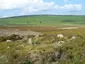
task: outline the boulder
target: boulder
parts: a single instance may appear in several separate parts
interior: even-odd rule
[[[62,38],[65,36],[62,34],[58,34],[57,37]]]

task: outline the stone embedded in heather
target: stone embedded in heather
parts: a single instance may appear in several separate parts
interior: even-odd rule
[[[64,35],[62,34],[58,34],[57,37],[62,38],[64,38]]]
[[[9,49],[11,47],[8,46],[7,48]]]
[[[6,42],[13,42],[10,40],[6,40]]]
[[[70,40],[72,40],[76,39],[76,36],[72,36]]]

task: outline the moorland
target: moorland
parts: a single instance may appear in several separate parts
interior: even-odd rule
[[[22,16],[14,17],[0,18],[0,64],[85,64],[85,16],[79,15],[56,15],[32,15],[30,16]]]

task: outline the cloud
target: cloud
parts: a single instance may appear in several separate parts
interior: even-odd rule
[[[29,13],[37,12],[45,10],[51,10],[54,6],[55,3],[53,2],[45,2],[42,0],[40,1],[42,2],[37,2],[33,4],[22,9],[22,14]]]
[[[50,11],[53,10],[57,12],[57,11],[63,11],[64,10],[64,11],[78,11],[82,9],[82,5],[81,4],[66,4],[62,6],[56,4],[54,1],[51,1],[51,2],[50,1],[49,2],[47,2],[43,0],[0,0],[0,11],[4,11],[5,10],[6,11],[6,10],[14,10],[14,9],[18,9],[18,11],[20,11],[19,15],[25,15],[25,14],[33,14],[33,13],[41,12],[41,11]],[[12,12],[15,12],[15,11],[10,12],[10,14],[13,16],[14,15]],[[64,2],[67,2],[68,0],[64,0]],[[11,13],[12,13],[12,14]],[[7,15],[6,16],[7,16]]]
[[[53,4],[53,2],[45,2],[42,0],[0,0],[0,10],[15,9],[16,8],[22,8],[31,7],[29,8],[33,7],[38,8],[39,7],[40,9],[40,5],[42,7],[47,7]]]
[[[0,0],[0,10],[7,10],[11,9],[20,8],[24,6],[25,6],[25,3],[26,5],[28,1],[26,0]]]
[[[38,12],[44,10],[48,10],[52,8],[53,8],[53,7],[55,3],[53,2],[45,2],[42,0],[0,0],[0,10],[4,11],[5,10],[19,9],[20,9],[22,15],[23,14],[29,13]]]
[[[66,4],[62,6],[59,6],[57,5],[56,4],[55,9],[59,10],[72,11],[78,11],[82,9],[82,5],[80,4]]]

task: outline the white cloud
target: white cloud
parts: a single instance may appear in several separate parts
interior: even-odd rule
[[[75,11],[80,10],[82,9],[82,5],[80,4],[66,4],[62,6],[56,4],[54,1],[50,2],[46,2],[43,0],[0,0],[0,11],[7,10],[16,9],[20,9],[20,11],[22,15],[25,14],[29,14],[30,12],[30,14],[35,12],[39,12],[45,10],[50,10],[48,11],[52,10],[56,10],[54,11],[59,10],[72,11],[73,11],[77,10]],[[64,0],[64,2],[67,2],[69,0]]]
[[[56,9],[68,11],[78,11],[82,9],[82,5],[80,4],[65,4],[64,6],[60,6],[56,5],[55,8]]]
[[[27,0],[0,0],[0,10],[6,10],[10,9],[19,8],[23,6],[25,4],[27,4]]]
[[[28,13],[37,12],[44,10],[49,10],[53,8],[54,6],[54,2],[45,2],[41,0],[41,2],[37,2],[31,5],[24,8],[23,7],[22,14]]]
[[[40,6],[43,7],[47,7],[51,5],[52,4],[54,3],[52,2],[45,2],[42,0],[0,0],[0,10],[12,9],[19,8],[31,7],[35,7],[35,6],[40,8]]]
[[[3,10],[1,11],[5,10],[18,9],[22,9],[19,11],[23,11],[20,13],[22,14],[30,13],[37,12],[44,10],[48,10],[52,8],[53,8],[53,7],[55,3],[53,2],[45,2],[42,0],[0,0],[0,10]]]

